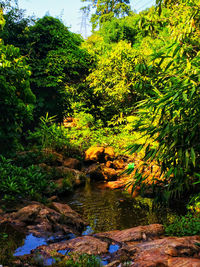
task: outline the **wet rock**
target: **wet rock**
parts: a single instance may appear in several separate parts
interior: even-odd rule
[[[78,213],[72,210],[68,205],[59,203],[53,202],[50,207],[48,207],[39,203],[35,203],[27,206],[17,211],[10,214],[5,214],[1,223],[10,223],[11,225],[15,225],[23,228],[26,232],[34,234],[36,236],[43,236],[64,235],[70,233],[80,234],[86,224],[81,218]]]
[[[85,170],[85,173],[90,176],[91,180],[98,180],[96,181],[104,180],[104,177],[101,165],[97,163],[94,163]]]
[[[72,158],[67,158],[69,159],[65,159],[63,163],[64,166],[70,168],[70,169],[74,169],[81,170],[81,163],[78,159]]]
[[[121,242],[140,241],[145,240],[149,238],[150,237],[157,236],[157,237],[163,234],[164,233],[164,229],[162,225],[158,224],[150,224],[152,225],[134,227],[134,228],[127,229],[120,231],[119,230],[101,233],[96,234],[95,236],[100,237],[105,237],[113,240],[117,242]]]
[[[84,253],[98,255],[109,252],[108,251],[108,243],[96,238],[92,236],[82,236],[84,237],[79,237],[74,239],[52,244],[48,246],[42,246],[37,249],[37,252],[43,253],[51,255],[52,252],[63,250],[76,252],[80,253]]]
[[[104,152],[105,148],[103,147],[90,147],[85,153],[85,160],[87,161],[91,161],[100,162],[104,161],[104,156],[105,156]]]
[[[131,249],[135,251],[133,267],[152,267],[163,266],[178,267],[200,266],[200,248],[194,244],[200,241],[200,236],[194,236],[192,237],[180,237],[182,238],[174,237],[168,237],[134,245],[129,247],[129,252]]]
[[[103,167],[103,174],[105,179],[108,180],[116,180],[117,178],[117,174],[116,170],[111,168]]]

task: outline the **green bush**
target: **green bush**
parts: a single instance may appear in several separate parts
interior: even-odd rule
[[[58,126],[55,122],[54,124],[55,116],[51,117],[49,117],[47,112],[46,117],[41,117],[40,120],[41,121],[39,125],[35,130],[34,132],[29,132],[28,140],[33,144],[34,144],[42,149],[48,149],[61,150],[66,149],[70,146],[69,139],[67,132],[63,126]]]
[[[173,236],[186,236],[199,235],[200,233],[200,214],[196,214],[196,215],[189,213],[185,216],[177,217],[175,221],[172,224],[165,226],[165,231],[166,235]]]
[[[0,193],[3,199],[10,200],[15,200],[16,198],[27,197],[34,199],[39,199],[43,196],[44,192],[50,193],[50,191],[54,188],[54,184],[49,181],[49,177],[38,167],[34,166],[30,166],[25,169],[24,168],[13,165],[11,160],[7,159],[0,155]]]
[[[29,79],[30,81],[30,72],[29,68],[24,59],[20,54],[19,49],[11,45],[4,46],[0,41],[0,55],[1,53],[0,62],[0,115],[0,153],[8,154],[18,146],[19,146],[19,141],[22,134],[23,125],[32,119],[33,104],[35,101],[35,97],[30,88]]]

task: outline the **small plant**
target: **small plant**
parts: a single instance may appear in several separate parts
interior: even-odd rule
[[[53,183],[49,182],[49,178],[42,170],[42,169],[36,166],[30,166],[25,169],[14,165],[11,160],[7,159],[0,155],[0,192],[2,195],[4,200],[14,200],[20,197],[29,197],[33,199],[40,199],[44,192],[50,192],[53,187]]]
[[[72,267],[70,266],[79,267],[100,267],[102,266],[101,261],[98,256],[93,255],[83,254],[73,253],[69,253],[67,257],[67,259],[65,259],[59,263],[57,264],[60,264],[55,266],[66,267]]]
[[[51,117],[49,117],[47,112],[46,117],[41,117],[40,119],[41,121],[39,127],[33,132],[29,132],[29,135],[28,140],[30,141],[42,149],[52,149],[60,151],[69,147],[70,146],[69,141],[68,134],[64,127],[63,126],[59,126],[54,122],[55,120],[55,116]]]
[[[173,223],[169,225],[165,226],[165,231],[166,235],[179,236],[186,236],[199,235],[200,233],[200,215],[198,214],[196,215],[189,213],[187,215],[179,217],[177,217]]]

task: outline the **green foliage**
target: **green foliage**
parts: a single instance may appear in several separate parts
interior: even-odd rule
[[[58,126],[55,122],[55,116],[51,117],[49,117],[47,112],[46,117],[41,117],[40,120],[41,121],[39,125],[35,130],[34,132],[29,132],[28,140],[30,140],[32,144],[34,144],[40,147],[40,149],[47,149],[58,150],[58,151],[66,149],[70,146],[69,142],[69,138],[65,129],[63,126]]]
[[[87,78],[87,80],[95,96],[96,106],[95,106],[97,115],[104,121],[109,120],[115,115],[121,112],[126,112],[129,108],[134,109],[133,105],[137,101],[143,97],[146,92],[151,92],[151,86],[148,75],[148,70],[146,66],[145,60],[132,49],[130,45],[123,41],[116,44],[110,52],[101,57],[96,68]]]
[[[90,12],[91,8],[95,8],[95,13],[91,15],[91,20],[93,31],[99,24],[99,26],[106,21],[110,21],[113,17],[122,17],[129,14],[130,12],[130,1],[128,0],[114,0],[116,1],[108,0],[80,0],[83,2],[91,2],[91,4],[88,4],[88,6],[81,8],[86,12]]]
[[[11,45],[6,46],[0,43],[0,51],[1,55],[0,60],[0,96],[1,94],[0,102],[0,111],[1,115],[0,122],[0,153],[6,153],[11,152],[11,150],[17,146],[20,136],[21,136],[23,124],[32,119],[33,104],[35,101],[35,97],[30,88],[29,80],[30,78],[30,71],[23,57],[22,58],[19,52],[19,49]]]
[[[68,255],[68,259],[63,261],[59,263],[58,262],[58,266],[63,267],[72,267],[70,266],[80,267],[84,266],[85,267],[98,267],[102,266],[100,259],[96,256],[95,255],[81,254],[75,253],[71,253]]]
[[[5,22],[4,18],[3,17],[3,11],[0,7],[0,30],[2,30],[4,26]]]
[[[49,183],[49,179],[47,175],[38,167],[34,166],[30,166],[25,169],[24,168],[13,165],[11,161],[1,156],[0,159],[0,193],[3,199],[8,200],[14,200],[17,198],[25,197],[29,197],[38,200],[38,197],[42,196],[45,192],[49,193],[51,189],[54,184]]]
[[[16,6],[12,7],[12,6],[8,8],[7,9],[4,15],[5,24],[3,30],[0,34],[0,38],[2,38],[4,42],[5,45],[13,45],[16,47],[20,48],[20,52],[24,55],[24,49],[26,48],[27,44],[27,32],[28,26],[34,23],[34,21],[33,17],[25,17],[25,10],[18,9]]]
[[[56,115],[57,120],[61,122],[65,113],[70,110],[70,103],[71,93],[68,89],[67,85],[79,83],[83,79],[88,72],[89,66],[87,65],[91,62],[91,58],[85,50],[80,48],[82,41],[81,37],[79,35],[72,33],[57,19],[46,16],[37,21],[36,24],[28,29],[28,42],[27,46],[28,62],[30,65],[32,70],[31,83],[31,87],[36,95],[37,97],[37,103],[35,111],[35,115],[38,119],[42,114],[43,116],[48,112],[51,116]]]
[[[188,209],[195,213],[195,212],[200,213],[200,193],[193,195],[190,200],[187,206]]]
[[[200,215],[196,215],[189,213],[185,216],[177,217],[173,223],[169,225],[165,226],[165,234],[171,236],[186,236],[199,235],[200,233]]]
[[[199,126],[200,117],[199,92],[200,69],[198,64],[199,60],[199,41],[196,40],[199,33],[199,11],[199,6],[192,1],[192,3],[182,1],[182,9],[174,7],[173,13],[180,24],[178,28],[176,23],[172,27],[173,36],[172,37],[171,45],[152,55],[152,63],[157,70],[151,77],[151,83],[154,89],[154,96],[147,98],[138,105],[139,109],[138,116],[140,119],[135,125],[134,129],[138,131],[142,134],[150,137],[151,139],[147,139],[145,144],[130,146],[131,153],[139,152],[145,146],[145,161],[151,161],[156,160],[160,166],[163,176],[161,181],[153,179],[153,186],[160,184],[162,193],[163,201],[168,202],[170,198],[174,198],[181,197],[186,191],[191,190],[196,186],[192,183],[198,179],[199,170],[199,156],[200,148],[198,140],[200,131]],[[136,184],[140,184],[148,177],[142,176],[139,169],[135,176]],[[159,145],[156,148],[152,146],[152,139]]]

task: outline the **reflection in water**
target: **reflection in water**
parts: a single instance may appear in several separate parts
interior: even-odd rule
[[[120,247],[119,245],[115,244],[111,244],[109,247],[109,253],[113,253],[118,251]]]
[[[153,210],[152,203],[152,199],[146,198],[138,197],[134,199],[126,192],[122,192],[121,190],[112,190],[104,188],[96,183],[94,184],[87,184],[84,188],[80,188],[72,195],[62,200],[70,205],[73,209],[80,213],[83,217],[90,225],[90,226],[94,232],[98,232],[114,230],[118,229],[119,230],[125,229],[141,225],[156,223],[160,223],[171,222],[179,211],[177,210],[175,211],[162,207],[156,210]]]
[[[24,245],[20,247],[15,251],[14,256],[22,256],[28,254],[30,254],[31,250],[35,249],[39,246],[44,245],[48,244],[47,243],[45,238],[37,237],[32,234],[31,234],[27,236],[26,237],[26,238],[24,242]]]

